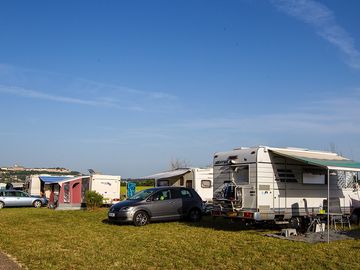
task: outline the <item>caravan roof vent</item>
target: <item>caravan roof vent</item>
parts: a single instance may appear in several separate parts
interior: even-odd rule
[[[249,147],[237,147],[239,148],[234,148],[234,150],[242,150],[249,149]]]

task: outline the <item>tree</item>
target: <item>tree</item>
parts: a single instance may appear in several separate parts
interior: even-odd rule
[[[171,170],[175,170],[181,168],[185,168],[190,167],[190,162],[186,161],[187,160],[182,160],[178,158],[172,158],[170,162],[170,168]]]

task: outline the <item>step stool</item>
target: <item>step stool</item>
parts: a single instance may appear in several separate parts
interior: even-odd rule
[[[289,237],[292,236],[297,236],[297,234],[296,229],[282,229],[281,232],[281,236]]]

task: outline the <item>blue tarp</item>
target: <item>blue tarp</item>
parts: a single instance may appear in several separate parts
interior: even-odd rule
[[[46,184],[58,183],[64,180],[70,179],[74,177],[72,176],[39,176],[40,180],[44,182]]]
[[[127,196],[128,198],[134,196],[136,192],[135,193],[136,189],[136,183],[132,182],[128,182],[127,185]]]

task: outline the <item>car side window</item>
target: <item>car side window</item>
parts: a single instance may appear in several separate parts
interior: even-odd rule
[[[16,197],[26,197],[23,195],[25,194],[19,191],[16,191],[15,193]]]
[[[13,191],[7,191],[6,193],[5,191],[5,196],[8,197],[15,197],[16,195],[17,194]]]
[[[167,200],[171,199],[171,195],[170,190],[162,190],[153,195],[153,201],[158,201]]]
[[[180,192],[182,198],[191,198],[193,197],[189,190],[183,189],[181,189]]]
[[[14,196],[19,197],[25,197],[25,194],[23,192],[19,191],[15,191],[14,194]]]

